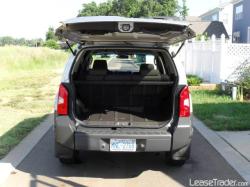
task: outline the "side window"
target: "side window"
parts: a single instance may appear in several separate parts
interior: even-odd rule
[[[212,21],[218,21],[218,14],[217,13],[213,15],[212,16]]]

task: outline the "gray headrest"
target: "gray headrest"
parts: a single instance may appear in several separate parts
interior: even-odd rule
[[[140,69],[140,71],[149,71],[154,69],[154,66],[151,64],[141,64]]]
[[[161,73],[157,70],[154,70],[154,66],[151,64],[142,64],[140,67],[140,73],[141,75],[154,76],[159,76],[160,74]]]
[[[107,73],[107,69],[108,71],[107,66],[107,61],[105,60],[95,60],[93,66],[93,70],[92,68],[89,72],[90,75],[106,75]]]
[[[146,75],[149,76],[160,76],[160,72],[157,70],[153,70],[149,71]]]

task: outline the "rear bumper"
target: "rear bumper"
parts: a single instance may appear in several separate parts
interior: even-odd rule
[[[147,130],[137,129],[127,129],[109,130],[93,129],[88,131],[84,130],[84,131],[80,130],[75,133],[75,148],[78,150],[104,151],[109,152],[110,150],[110,139],[136,139],[136,152],[146,152],[165,151],[169,151],[171,147],[171,134],[165,131],[157,131],[151,132]]]
[[[190,119],[180,119],[179,121],[180,123],[176,129],[175,133],[173,135],[167,132],[167,128],[155,129],[144,129],[126,128],[122,128],[115,130],[108,128],[88,128],[80,126],[76,129],[74,123],[68,117],[64,116],[56,116],[55,119],[55,140],[56,144],[60,145],[70,150],[100,151],[110,152],[110,139],[136,139],[136,146],[137,144],[136,152],[160,152],[177,151],[190,144],[192,136],[193,131]],[[62,153],[56,153],[56,155],[60,155]]]

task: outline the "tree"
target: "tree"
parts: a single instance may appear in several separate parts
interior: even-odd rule
[[[186,0],[182,0],[182,8],[181,6],[179,12],[182,18],[185,19],[188,14],[189,9],[188,8],[186,4]]]
[[[110,15],[115,16],[136,17],[143,17],[164,16],[173,16],[179,11],[178,2],[177,0],[109,0],[100,4],[96,4],[95,2],[85,4],[84,3],[82,8],[79,12],[78,16],[108,16]]]
[[[50,39],[48,40],[46,40],[46,42],[44,44],[45,47],[48,47],[54,49],[59,49],[60,47],[56,40]]]
[[[98,5],[94,2],[90,2],[92,3],[83,4],[83,9],[79,11],[79,15],[84,16],[89,16],[89,15],[93,16],[97,16],[99,14],[99,10]]]
[[[141,5],[141,1],[135,0],[115,0],[113,1],[112,2],[111,11],[108,13],[112,13],[110,14],[120,16],[133,17],[139,17],[140,8],[139,8],[142,4]]]
[[[11,45],[28,46],[32,47],[36,47],[41,45],[43,41],[42,39],[34,39],[28,40],[24,38],[15,38],[8,36],[3,36],[5,37],[0,37],[0,46]]]
[[[161,6],[162,4],[162,9],[160,13],[160,16],[174,16],[178,11],[178,1],[176,0],[158,0],[158,2]]]
[[[59,49],[60,47],[58,43],[57,44],[58,39],[56,35],[55,34],[54,28],[53,27],[49,27],[47,32],[46,35],[46,40],[44,44],[42,44],[46,47],[48,47],[54,49]]]
[[[161,11],[162,13],[162,5],[160,5],[157,1],[153,0],[144,0],[142,3],[142,4],[139,14],[140,16],[138,17],[147,17],[162,16]]]
[[[49,27],[47,32],[46,35],[46,41],[49,40],[55,40],[56,42],[57,38],[55,35],[55,32],[53,27]]]
[[[5,37],[1,37],[0,40],[0,46],[9,45],[14,45],[14,38],[13,38],[9,36],[3,36]]]

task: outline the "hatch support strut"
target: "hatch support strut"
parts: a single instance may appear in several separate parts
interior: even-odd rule
[[[66,42],[66,43],[69,48],[71,52],[75,57],[76,53],[75,50],[74,52],[70,45],[67,39]]]
[[[179,48],[176,53],[171,56],[174,58],[178,55],[180,51],[183,47],[185,43],[185,42],[186,41],[182,42],[181,46]]]

